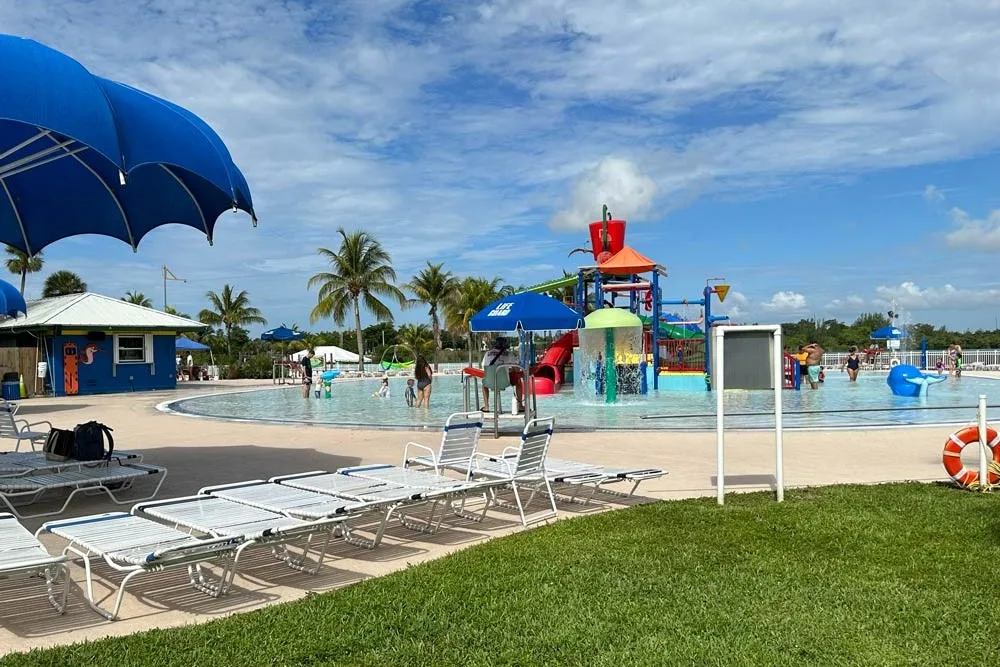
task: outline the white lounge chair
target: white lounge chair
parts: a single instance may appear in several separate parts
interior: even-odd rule
[[[26,419],[15,419],[16,405],[5,402],[0,405],[0,438],[16,440],[14,451],[18,451],[22,442],[27,442],[33,451],[37,444],[44,444],[52,427],[52,423],[46,420],[30,423]],[[37,429],[42,425],[47,426],[45,430]]]
[[[187,567],[191,585],[198,590],[213,597],[225,594],[231,582],[234,565],[233,553],[243,542],[243,537],[200,538],[151,520],[121,512],[116,512],[47,522],[37,531],[53,534],[67,541],[63,554],[73,554],[83,560],[86,578],[87,598],[91,608],[110,620],[117,619],[127,585],[131,579],[140,574],[155,572],[176,567]],[[99,558],[116,571],[126,573],[119,587],[113,608],[109,610],[102,607],[94,597],[91,557]],[[213,577],[201,567],[208,562],[218,562],[222,567],[221,575]]]
[[[116,504],[120,505],[155,497],[167,474],[167,468],[144,464],[112,465],[78,468],[53,472],[41,472],[34,474],[0,477],[0,500],[19,518],[60,515],[78,493],[104,493]],[[47,492],[68,490],[69,494],[62,506],[57,511],[23,514],[19,509],[36,502]],[[155,486],[150,494],[142,498],[119,499],[116,492],[131,489],[135,481],[158,475]]]
[[[389,520],[395,515],[406,528],[426,532],[433,532],[438,526],[413,519],[399,510],[436,501],[447,494],[422,488],[413,488],[329,471],[313,471],[297,474],[273,477],[269,481],[299,489],[330,495],[360,503],[364,503],[384,512],[373,539],[345,535],[345,539],[358,546],[373,548],[379,545]]]
[[[44,578],[49,602],[61,614],[65,611],[70,578],[66,570],[66,555],[51,555],[33,534],[21,525],[14,515],[7,513],[0,513],[0,579],[6,579],[17,576]],[[61,586],[58,580],[62,577]]]
[[[551,483],[555,485],[571,487],[573,492],[568,499],[572,502],[577,501],[581,489],[590,487],[590,493],[581,502],[586,505],[599,492],[620,497],[631,497],[643,481],[663,477],[668,473],[664,470],[657,468],[627,467],[610,467],[547,456],[545,463],[546,473]],[[628,492],[621,492],[607,487],[619,483],[632,483]]]
[[[435,494],[435,500],[449,500],[451,511],[457,515],[477,521],[482,521],[488,510],[496,488],[506,485],[507,481],[494,479],[474,480],[460,480],[425,470],[419,470],[387,464],[377,464],[364,466],[345,467],[338,470],[341,474],[369,479],[375,482],[416,489],[422,489]],[[485,498],[482,510],[477,514],[465,512],[465,502],[470,495],[481,495]],[[437,507],[433,507],[427,523],[433,522],[434,511]],[[455,500],[461,500],[457,506]]]
[[[270,545],[275,556],[294,569],[312,574],[319,570],[325,557],[330,536],[346,517],[342,516],[312,521],[307,521],[211,495],[198,495],[141,503],[133,507],[132,514],[143,514],[174,525],[217,537],[239,537],[246,541],[236,549],[234,557],[234,575],[238,565],[239,557],[246,548],[255,545]],[[315,562],[310,564],[309,554],[313,546],[313,539],[317,534],[322,536]],[[302,555],[295,555],[289,549],[289,544],[300,539],[304,541]]]
[[[472,458],[477,449],[483,426],[483,411],[465,413],[456,413],[449,416],[445,424],[440,445],[437,451],[419,443],[409,442],[404,447],[403,467],[418,466],[428,467],[439,473],[452,464],[471,465]]]
[[[537,493],[542,492],[547,496],[550,508],[533,517],[531,523],[557,517],[555,499],[545,465],[554,425],[554,417],[531,420],[524,426],[519,447],[506,447],[499,457],[477,452],[468,468],[452,463],[449,468],[468,475],[472,479],[485,479],[502,480],[510,484],[522,524],[527,526],[529,522],[524,511]],[[520,493],[522,487],[530,487],[532,492],[527,501],[522,501]]]
[[[351,524],[351,520],[372,510],[382,509],[382,503],[367,503],[262,480],[251,480],[243,482],[206,487],[199,490],[198,494],[207,494],[307,521],[314,521],[327,518],[344,517],[341,533],[346,542],[369,548],[373,546],[373,541],[356,535]]]
[[[111,456],[110,460],[104,459],[97,461],[79,461],[71,459],[64,461],[52,461],[47,459],[42,451],[8,452],[0,452],[0,476],[9,477],[46,472],[54,472],[82,468],[125,464],[142,463],[142,454],[115,450]]]

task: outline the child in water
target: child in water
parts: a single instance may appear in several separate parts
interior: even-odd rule
[[[374,394],[373,392],[373,397],[385,398],[389,398],[390,394],[389,384],[389,380],[388,376],[383,376],[381,384],[378,390]]]
[[[414,407],[416,400],[416,396],[414,386],[414,379],[410,377],[407,381],[407,384],[405,392],[405,400],[408,407]]]

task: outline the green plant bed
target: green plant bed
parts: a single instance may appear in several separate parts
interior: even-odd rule
[[[490,542],[432,562],[340,590],[196,626],[159,631],[7,657],[1,665],[200,665],[537,665],[923,665],[988,664],[996,660],[1000,638],[995,567],[1000,552],[1000,499],[937,485],[899,484],[879,486],[843,486],[790,491],[784,504],[776,504],[770,494],[730,495],[723,509],[706,499],[659,503],[567,521]]]

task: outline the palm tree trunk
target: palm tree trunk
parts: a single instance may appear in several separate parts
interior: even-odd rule
[[[231,363],[232,362],[231,341],[231,328],[228,326],[225,327],[226,334],[227,354],[230,358]]]
[[[431,319],[434,344],[434,368],[436,372],[439,368],[438,357],[439,352],[441,349],[441,344],[440,325],[436,311],[431,313]]]
[[[353,302],[356,337],[359,358],[358,365],[359,371],[364,371],[364,360],[363,337],[360,319],[360,309],[358,299],[356,296]]]
[[[25,290],[27,270],[26,268],[20,271],[20,292],[23,298]]]

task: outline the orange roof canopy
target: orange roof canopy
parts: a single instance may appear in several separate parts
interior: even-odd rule
[[[653,270],[656,265],[653,261],[626,245],[618,252],[606,261],[597,266],[602,273],[619,275],[624,274],[635,274],[647,272]]]

